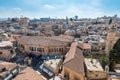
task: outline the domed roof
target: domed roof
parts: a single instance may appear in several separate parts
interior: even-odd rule
[[[64,32],[66,33],[63,34],[70,35],[75,35],[76,31],[75,33],[75,30],[70,30],[70,29]]]

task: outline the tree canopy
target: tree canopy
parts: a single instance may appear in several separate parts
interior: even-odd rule
[[[115,63],[120,63],[120,37],[115,44],[114,43],[113,49],[110,50],[110,61],[115,61]]]

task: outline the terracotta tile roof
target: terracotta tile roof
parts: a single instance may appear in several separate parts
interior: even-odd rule
[[[77,42],[73,42],[75,43],[72,43],[70,50],[67,54],[66,58],[63,64],[65,66],[78,73],[83,74],[84,74],[84,58],[81,50],[77,47],[78,43]]]
[[[10,56],[10,52],[7,50],[0,50],[1,53],[2,51],[2,54],[0,54],[0,58],[8,58]]]
[[[11,38],[10,36],[9,41],[12,42],[16,41],[12,36]]]
[[[58,40],[65,42],[72,42],[74,39],[74,37],[66,35],[59,35],[61,36],[56,36],[52,37],[53,39]]]
[[[17,67],[17,64],[13,63],[5,62],[0,61],[0,68],[4,67],[3,66],[8,70],[10,70],[8,71],[12,70]]]
[[[41,74],[39,74],[31,68],[29,67],[26,68],[17,75],[13,80],[47,80],[43,78]]]
[[[0,80],[3,80],[9,73],[10,75],[10,72],[18,67],[17,64],[13,63],[6,62],[0,61]]]
[[[40,37],[36,36],[32,37],[28,36],[23,36],[25,37],[20,37],[22,38],[18,39],[18,42],[20,42],[24,44],[29,44],[33,45],[31,44],[36,45],[49,46],[59,46],[57,45],[61,46],[64,46],[65,45],[64,42],[58,41],[59,40],[50,39],[47,37]]]
[[[91,45],[89,43],[85,43],[79,42],[79,45],[78,46],[83,49],[91,49]]]
[[[70,42],[74,41],[74,38],[71,36],[62,35],[58,36],[53,36],[49,37],[35,36],[31,36],[33,37],[27,36],[23,36],[17,40],[19,41],[26,44],[39,44],[47,46],[49,45],[50,47],[50,45],[54,46],[59,45],[64,45],[67,43],[65,42]]]
[[[64,62],[65,63],[69,61],[74,58],[74,57],[76,50],[76,46],[79,44],[76,42],[74,43],[72,43],[69,51],[66,56],[66,58]]]

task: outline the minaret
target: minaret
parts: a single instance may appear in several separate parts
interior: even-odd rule
[[[69,20],[67,16],[66,19],[66,27],[69,28]]]
[[[116,36],[115,38],[116,33],[114,29],[115,25],[113,21],[111,20],[113,19],[110,19],[109,24],[109,28],[107,36],[106,45],[106,49],[105,49],[107,57],[108,55],[109,57],[109,53],[110,51],[113,47],[116,41]]]

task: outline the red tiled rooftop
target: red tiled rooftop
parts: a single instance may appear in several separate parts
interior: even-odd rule
[[[17,68],[17,64],[8,62],[4,62],[0,61],[0,69],[2,65],[3,68],[3,66],[8,70],[13,70],[16,66]]]
[[[44,79],[42,75],[40,74],[39,74],[31,68],[29,67],[26,68],[17,75],[13,80],[45,80],[47,79]]]
[[[17,41],[12,37],[8,39],[10,40],[8,41],[12,42]]]
[[[64,46],[64,42],[58,41],[59,40],[50,39],[47,37],[40,37],[36,36],[32,37],[28,36],[23,36],[25,37],[20,37],[22,38],[18,39],[18,42],[25,44],[39,45],[48,46],[59,46],[57,45],[61,46]]]
[[[72,44],[69,51],[66,56],[66,58],[64,62],[65,63],[69,61],[74,58],[75,52],[76,52],[76,48],[78,44],[79,43],[76,42],[72,43]]]
[[[77,47],[78,43],[76,42],[72,43],[72,44],[68,53],[67,54],[66,58],[63,64],[65,66],[78,73],[83,74],[84,74],[84,59],[82,51]]]
[[[79,45],[77,45],[83,49],[91,49],[91,45],[89,43],[85,43],[79,42]]]
[[[0,54],[0,58],[8,58],[10,56],[10,52],[7,50],[0,50],[1,53],[2,51],[2,54]]]

